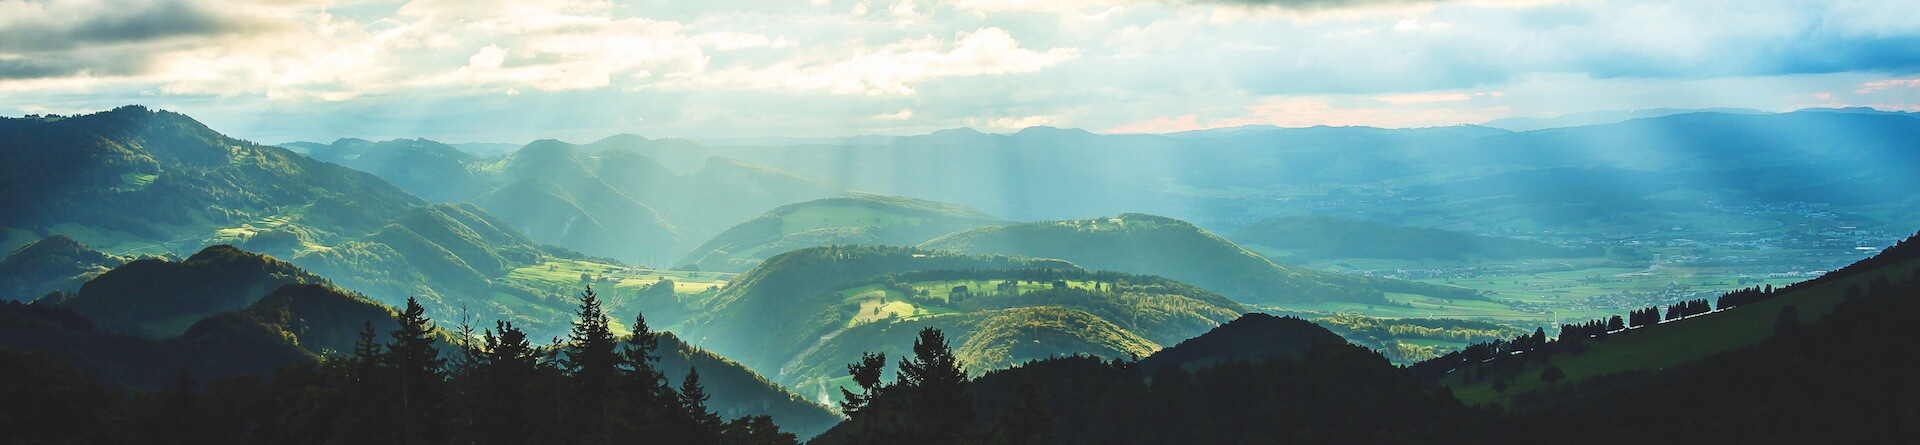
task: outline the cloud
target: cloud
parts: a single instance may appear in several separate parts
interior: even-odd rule
[[[1039,123],[1111,130],[1187,129],[1240,124],[1443,125],[1508,114],[1546,115],[1610,108],[1729,106],[1778,109],[1812,102],[1910,107],[1920,99],[1908,81],[1920,71],[1920,9],[1899,0],[1858,0],[1812,3],[1796,0],[1305,0],[811,0],[806,2],[634,0],[0,0],[0,103],[54,110],[105,109],[130,102],[169,107],[228,125],[241,136],[278,139],[300,133],[381,137],[511,135],[538,137],[636,132],[662,135],[898,133],[964,126],[1003,128]]]
[[[1439,3],[1443,0],[1175,0],[1195,4],[1212,4],[1257,7],[1267,7],[1287,9],[1312,10],[1332,9],[1386,5]]]
[[[990,27],[956,33],[951,41],[928,37],[906,40],[877,47],[856,49],[851,57],[824,63],[785,62],[771,67],[742,69],[717,72],[690,79],[678,88],[708,87],[787,90],[823,90],[837,94],[874,95],[906,95],[915,93],[913,85],[931,79],[1035,72],[1076,56],[1078,51],[1071,48],[1054,48],[1043,51],[1022,48],[1009,32],[999,28]]]

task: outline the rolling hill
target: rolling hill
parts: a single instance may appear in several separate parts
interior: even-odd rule
[[[1467,379],[1468,372],[1453,372],[1435,376],[1441,384],[1451,387],[1462,400],[1471,404],[1506,404],[1538,398],[1558,387],[1534,377],[1550,366],[1562,370],[1566,384],[1579,385],[1589,381],[1604,382],[1693,365],[1714,356],[1755,347],[1776,338],[1781,323],[1804,324],[1817,323],[1840,307],[1867,294],[1903,300],[1910,296],[1892,292],[1899,286],[1909,286],[1920,273],[1920,242],[1911,237],[1873,257],[1826,274],[1818,278],[1777,289],[1762,300],[1689,317],[1612,332],[1604,338],[1581,341],[1579,349],[1530,355],[1527,359],[1475,366],[1456,363],[1462,358],[1456,354],[1418,365],[1431,375],[1435,370],[1471,368],[1476,378]]]
[[[57,234],[28,244],[11,252],[0,261],[0,286],[0,301],[30,302],[50,292],[76,293],[84,282],[110,269],[126,263],[129,259],[93,250],[65,236]]]
[[[0,154],[10,161],[0,167],[0,208],[11,209],[0,216],[0,233],[7,233],[7,250],[56,232],[109,253],[189,252],[218,241],[224,230],[251,224],[283,223],[294,219],[315,242],[330,244],[374,230],[406,209],[425,202],[374,176],[333,164],[313,160],[281,148],[263,146],[221,135],[182,114],[130,106],[99,113],[58,119],[0,118]]]
[[[1029,260],[1000,257],[950,254],[900,247],[828,246],[797,250],[777,255],[751,270],[736,277],[727,286],[691,305],[700,309],[676,332],[689,341],[758,370],[776,370],[801,351],[812,338],[805,335],[803,329],[833,321],[806,320],[818,311],[842,306],[844,298],[830,291],[845,285],[887,274],[924,270],[1071,268],[1072,264],[1051,260]]]
[[[950,232],[1003,223],[1002,219],[962,206],[903,197],[860,195],[851,197],[823,199],[781,206],[753,219],[737,224],[696,248],[676,264],[686,265],[695,270],[737,272],[744,271],[777,254],[802,248],[842,244],[913,246]]]
[[[1477,299],[1477,293],[1465,289],[1396,280],[1343,275],[1278,264],[1184,221],[1144,214],[1123,214],[1118,217],[1027,223],[987,227],[947,235],[922,244],[920,248],[974,254],[994,254],[1036,258],[1059,258],[1087,268],[1156,275],[1197,285],[1243,303],[1272,305],[1324,301],[1343,301],[1384,304],[1390,302],[1388,293],[1413,294],[1452,299]]]
[[[0,213],[0,238],[8,251],[56,234],[110,255],[188,256],[210,245],[228,244],[267,254],[336,280],[338,284],[392,306],[417,296],[433,318],[454,319],[464,306],[480,316],[515,320],[540,336],[564,332],[573,294],[587,284],[580,280],[527,279],[533,269],[590,269],[601,275],[630,269],[610,260],[538,243],[509,222],[473,204],[430,204],[373,175],[306,157],[284,148],[263,146],[227,137],[181,114],[132,106],[91,115],[0,119],[0,152],[11,160],[0,168],[0,201],[9,211]],[[431,141],[346,142],[330,146],[302,146],[305,150],[351,163],[367,162],[395,169],[372,169],[392,174],[430,166],[450,171],[453,164],[474,159]],[[20,295],[42,295],[75,282],[8,281]],[[57,266],[71,277],[99,269],[61,259]],[[608,296],[626,311],[636,307],[637,294],[621,291]],[[436,175],[413,176],[416,185],[434,183]],[[171,321],[172,332],[192,318]]]
[[[820,388],[827,398],[839,395],[831,388],[845,382],[844,367],[865,352],[882,352],[896,358],[911,354],[898,340],[928,326],[943,330],[952,341],[957,358],[975,375],[1033,360],[1074,355],[1122,358],[1147,356],[1167,345],[1191,338],[1245,313],[1246,309],[1223,297],[1192,286],[1157,277],[1066,269],[980,269],[972,270],[931,270],[891,274],[850,284],[826,293],[840,300],[840,304],[814,310],[809,316],[791,318],[797,338],[818,340],[785,346],[786,351],[804,345],[777,373],[780,379],[801,390]]]
[[[423,139],[402,139],[374,142],[358,139],[340,139],[329,145],[303,144],[306,155],[320,161],[335,163],[375,175],[412,194],[433,202],[464,202],[488,190],[489,182],[488,177],[468,167],[479,161],[479,157],[445,144]]]
[[[83,372],[110,387],[157,389],[173,383],[183,369],[202,379],[269,373],[295,363],[350,354],[364,323],[372,322],[377,332],[391,332],[396,325],[394,311],[368,298],[335,287],[325,279],[278,259],[225,246],[213,246],[181,262],[146,257],[115,268],[87,282],[76,295],[56,295],[34,304],[6,303],[0,314],[0,347],[44,352],[79,365]],[[730,416],[769,415],[788,430],[812,435],[839,421],[835,415],[734,362],[667,336],[661,341],[659,369],[677,382],[694,366],[700,369],[714,408]],[[444,354],[453,354],[455,335],[448,329],[438,333]]]
[[[103,273],[85,282],[76,294],[56,297],[50,302],[75,311],[95,321],[97,327],[105,331],[133,334],[156,339],[182,335],[195,323],[213,314],[246,308],[268,293],[285,285],[303,283],[327,283],[325,279],[278,259],[239,250],[231,246],[220,245],[209,247],[181,261],[150,258],[136,260]]]
[[[318,160],[336,163],[379,176],[409,192],[436,202],[472,202],[498,216],[537,241],[629,263],[664,264],[685,254],[692,244],[777,205],[848,194],[848,190],[774,169],[707,155],[704,148],[682,140],[651,140],[634,135],[619,135],[582,146],[555,140],[538,140],[494,158],[482,158],[438,142],[421,139],[374,142],[345,138],[330,144],[299,142],[284,145],[300,149]],[[689,154],[701,156],[688,174],[678,174],[649,156],[667,156],[683,164]]]
[[[1031,360],[1079,353],[1107,357],[1138,357],[1201,333],[1246,312],[1245,308],[1215,293],[1163,278],[1110,272],[1088,272],[1065,262],[954,254],[899,247],[861,246],[829,246],[803,249],[778,255],[738,278],[709,299],[693,304],[701,309],[676,332],[695,342],[765,373],[778,382],[821,399],[837,399],[836,385],[845,384],[844,365],[869,350],[898,355],[904,351],[891,340],[928,326],[942,328],[955,340],[960,359],[979,373]]]

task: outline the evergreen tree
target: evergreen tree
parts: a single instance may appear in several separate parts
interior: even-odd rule
[[[840,404],[843,413],[853,420],[852,426],[848,432],[849,443],[861,444],[874,443],[887,443],[886,433],[891,430],[890,425],[882,424],[891,420],[890,416],[883,416],[875,402],[888,393],[888,386],[882,382],[883,369],[887,361],[883,353],[864,352],[860,361],[847,366],[852,382],[861,389],[861,393],[855,393],[844,388],[840,389],[844,399]]]
[[[444,362],[433,339],[431,320],[424,315],[424,308],[413,298],[409,298],[406,307],[400,315],[398,327],[391,334],[392,340],[387,347],[388,362],[392,364],[399,388],[399,408],[402,414],[399,434],[404,442],[439,442],[440,432],[429,412],[445,400],[442,390],[446,378]]]
[[[782,432],[769,416],[759,415],[740,417],[728,422],[724,425],[719,443],[725,445],[798,445],[797,437],[792,433]]]
[[[573,377],[577,390],[573,415],[582,421],[581,431],[598,432],[606,415],[608,385],[619,363],[609,322],[596,295],[590,285],[580,294],[581,302],[566,343],[564,364]]]
[[[722,426],[722,420],[707,407],[706,403],[710,397],[705,392],[699,381],[699,375],[696,368],[690,368],[681,386],[679,399],[681,407],[685,413],[692,421],[692,430],[689,438],[691,443],[712,443],[718,441]]]
[[[1540,377],[1541,380],[1557,387],[1557,382],[1565,378],[1565,374],[1563,370],[1557,366],[1548,366],[1542,370]]]
[[[892,386],[904,397],[906,441],[913,443],[934,444],[958,443],[963,439],[965,426],[973,420],[972,403],[966,389],[967,376],[952,352],[942,332],[932,327],[921,330],[913,346],[913,357],[899,361],[896,383]]]
[[[540,354],[530,343],[525,333],[508,322],[497,322],[495,329],[483,332],[483,348],[470,379],[475,381],[475,404],[479,411],[476,418],[474,439],[479,443],[492,444],[532,443],[537,441],[530,423],[535,421],[531,409],[534,404],[527,390],[536,386],[535,381],[541,374]]]
[[[1014,406],[1002,415],[1000,422],[1000,442],[1012,445],[1037,445],[1054,443],[1053,436],[1054,418],[1038,390],[1030,381],[1022,380],[1017,391],[1019,398]],[[1177,367],[1168,367],[1172,370],[1181,370]],[[1156,379],[1156,390],[1159,383]]]

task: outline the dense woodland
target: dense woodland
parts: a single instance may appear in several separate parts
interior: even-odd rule
[[[659,338],[640,317],[630,325],[633,335],[616,338],[597,296],[590,288],[582,293],[574,327],[567,339],[541,346],[508,321],[480,330],[476,345],[446,344],[417,302],[401,311],[396,328],[382,335],[367,321],[350,356],[301,363],[275,371],[270,376],[248,375],[203,382],[184,371],[169,389],[131,394],[111,392],[81,376],[75,368],[40,354],[0,349],[0,366],[6,373],[0,419],[10,441],[18,443],[60,442],[186,444],[233,443],[501,443],[612,443],[645,437],[668,443],[778,444],[798,441],[763,415],[722,420],[707,404],[709,397],[696,368],[679,382],[670,382],[656,367]]]

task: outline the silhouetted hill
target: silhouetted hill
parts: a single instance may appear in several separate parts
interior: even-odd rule
[[[1297,335],[1323,339],[1333,334],[1304,321],[1268,317],[1245,319],[1222,326],[1200,338],[1251,337],[1310,347],[1260,359],[1225,361],[1191,370],[1167,365],[1143,376],[1141,363],[1085,357],[1065,357],[1038,361],[986,374],[965,384],[971,415],[963,427],[967,436],[1007,443],[1167,444],[1172,443],[1472,443],[1480,439],[1487,417],[1463,407],[1443,391],[1428,386],[1390,364],[1378,354],[1334,339],[1330,342],[1291,338]],[[882,417],[846,422],[809,443],[822,444],[850,443],[849,433],[905,428],[932,423],[925,420]],[[1275,350],[1257,341],[1217,342],[1221,356],[1266,357]],[[884,412],[910,408],[916,393],[890,390],[868,405]]]
[[[1342,337],[1314,323],[1296,317],[1279,317],[1251,312],[1196,337],[1182,341],[1141,360],[1137,365],[1143,374],[1151,376],[1161,368],[1173,366],[1194,370],[1222,362],[1238,361],[1249,362],[1263,362],[1273,360],[1299,360],[1315,350],[1348,343]]]
[[[186,332],[191,323],[218,312],[245,308],[276,288],[292,283],[325,283],[325,279],[280,260],[222,245],[209,247],[180,262],[154,258],[136,260],[101,274],[82,285],[78,293],[59,303],[96,321],[102,330],[140,335],[151,338],[167,338]]]

